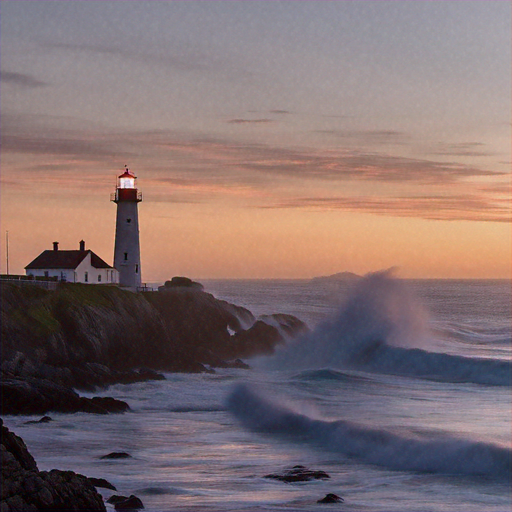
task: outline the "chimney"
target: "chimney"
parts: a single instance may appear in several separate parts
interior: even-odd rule
[[[82,239],[79,243],[79,250],[81,251],[85,251],[85,241],[83,240]]]
[[[54,251],[58,251],[58,248],[59,242],[53,242],[53,249]]]

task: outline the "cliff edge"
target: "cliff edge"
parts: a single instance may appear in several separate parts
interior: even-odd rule
[[[37,414],[52,410],[66,411],[65,407],[73,398],[74,389],[90,390],[115,383],[162,378],[157,372],[193,372],[212,371],[213,367],[244,366],[236,359],[271,353],[288,337],[299,334],[307,326],[291,315],[271,315],[272,321],[258,320],[248,310],[215,298],[198,287],[172,286],[157,292],[132,293],[112,286],[64,284],[52,292],[37,287],[3,284],[1,288],[1,345],[2,403],[0,414],[29,413],[38,402]],[[124,403],[86,403],[81,399],[82,409],[91,412],[122,412]],[[23,402],[23,395],[32,397]]]

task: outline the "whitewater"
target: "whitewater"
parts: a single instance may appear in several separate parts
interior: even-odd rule
[[[4,416],[5,424],[24,439],[41,469],[69,469],[94,477],[106,478],[117,487],[119,494],[140,496],[147,511],[205,510],[302,511],[330,509],[376,511],[501,511],[511,510],[512,453],[511,448],[511,281],[403,281],[388,272],[379,272],[350,283],[325,280],[202,281],[208,292],[262,315],[279,312],[293,314],[306,321],[311,330],[300,339],[291,341],[272,356],[249,360],[251,370],[217,369],[215,374],[166,374],[167,380],[115,386],[91,395],[110,396],[127,401],[133,410],[123,415],[51,414],[53,421],[45,424],[25,424],[35,416]],[[266,474],[283,472],[297,464],[329,473],[330,479],[291,483],[265,478]],[[343,497],[344,503],[327,505],[316,502],[330,492]],[[113,451],[129,452],[131,459],[103,460],[101,456]],[[113,492],[100,490],[106,498]]]

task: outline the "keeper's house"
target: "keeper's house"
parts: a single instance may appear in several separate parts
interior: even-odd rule
[[[79,250],[59,250],[58,242],[53,242],[53,250],[45,250],[41,254],[25,267],[26,276],[53,277],[64,282],[98,284],[119,284],[119,273],[116,269],[109,265],[93,252],[85,249],[85,243],[82,239],[79,244]]]

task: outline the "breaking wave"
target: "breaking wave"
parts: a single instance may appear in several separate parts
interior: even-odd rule
[[[486,443],[436,434],[429,437],[414,435],[407,436],[389,431],[370,428],[345,420],[331,421],[319,419],[294,411],[290,406],[270,400],[246,385],[238,384],[227,400],[228,410],[247,428],[260,432],[290,436],[296,439],[316,444],[323,448],[361,461],[395,470],[446,474],[453,475],[481,475],[500,480],[509,480],[512,474],[512,453],[510,449]]]
[[[271,367],[297,369],[317,369],[322,368],[351,369],[416,377],[449,382],[461,382],[505,386],[511,386],[512,374],[511,362],[503,359],[486,359],[445,354],[426,350],[429,344],[428,315],[402,281],[393,277],[389,271],[370,274],[357,282],[345,303],[334,317],[318,326],[308,335],[281,350],[270,360],[263,364]]]

